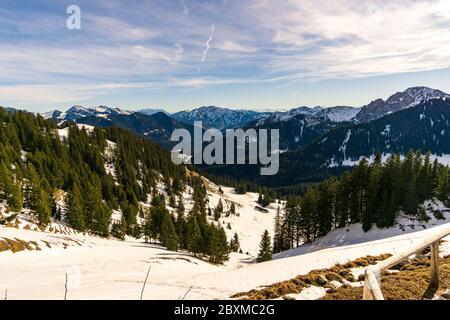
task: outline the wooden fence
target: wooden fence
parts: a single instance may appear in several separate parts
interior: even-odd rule
[[[439,244],[440,240],[450,235],[450,224],[447,227],[443,228],[434,234],[419,242],[409,249],[403,252],[396,254],[388,259],[366,269],[365,272],[365,279],[363,295],[363,300],[384,300],[383,294],[382,294],[380,281],[382,272],[399,263],[403,260],[424,249],[430,246],[431,252],[431,270],[430,287],[438,289],[439,287]]]

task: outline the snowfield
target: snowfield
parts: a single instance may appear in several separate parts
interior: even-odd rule
[[[358,224],[343,229],[335,230],[326,237],[315,242],[277,255],[273,261],[255,265],[252,255],[231,254],[230,260],[225,266],[215,266],[182,252],[171,252],[154,244],[147,244],[140,240],[115,241],[77,233],[64,234],[0,227],[0,238],[18,239],[37,242],[41,251],[0,252],[0,298],[7,289],[9,299],[63,299],[66,273],[68,277],[68,290],[67,299],[139,299],[147,271],[151,268],[143,299],[178,299],[187,293],[186,299],[227,299],[235,293],[247,291],[305,274],[312,270],[331,267],[337,263],[344,263],[361,257],[402,251],[448,224],[450,215],[440,202],[424,204],[432,210],[441,209],[447,220],[432,219],[426,224],[403,217],[394,228],[382,230],[375,228],[365,235]],[[229,234],[235,231],[241,235],[243,250],[247,249],[254,253],[260,240],[261,230],[269,228],[273,218],[251,209],[255,204],[256,194],[236,195],[230,189],[224,188],[223,198],[239,202],[241,206],[236,208],[240,215],[226,218],[233,226]],[[324,294],[324,289],[311,287],[290,298],[299,299],[316,299]],[[450,254],[449,236],[441,247],[441,256]],[[209,197],[213,205],[218,196],[212,188]]]

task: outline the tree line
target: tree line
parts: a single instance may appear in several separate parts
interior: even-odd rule
[[[296,247],[303,243],[308,243],[326,235],[335,228],[342,228],[355,223],[361,223],[364,231],[368,231],[375,225],[380,228],[387,228],[393,226],[400,213],[411,215],[427,220],[426,212],[422,205],[425,200],[436,198],[442,201],[448,200],[450,190],[449,179],[449,167],[438,163],[436,159],[432,162],[430,152],[423,156],[420,151],[411,151],[403,158],[398,154],[391,155],[384,163],[379,153],[371,164],[364,158],[351,172],[346,172],[339,178],[332,177],[327,179],[318,185],[310,186],[302,196],[292,196],[288,198],[284,212],[278,210],[275,221],[274,252],[278,252]]]

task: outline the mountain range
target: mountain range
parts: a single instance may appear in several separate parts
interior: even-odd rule
[[[65,112],[53,111],[42,115],[46,118],[50,118],[59,123],[70,121],[103,127],[118,126],[169,148],[174,145],[170,140],[171,132],[178,127],[193,131],[194,121],[202,121],[204,128],[216,128],[222,130],[233,128],[256,129],[280,129],[281,172],[277,177],[266,181],[260,179],[251,166],[211,166],[203,169],[215,175],[223,175],[235,178],[244,178],[268,185],[289,185],[319,179],[330,174],[335,174],[347,166],[353,165],[362,157],[370,157],[378,152],[386,154],[399,152],[404,154],[410,149],[420,149],[424,152],[430,151],[437,156],[450,153],[450,143],[447,143],[449,131],[448,122],[450,118],[450,95],[439,90],[423,87],[414,87],[394,94],[385,100],[377,99],[359,108],[346,106],[326,107],[301,107],[286,111],[264,112],[249,110],[235,110],[211,106],[170,114],[159,109],[146,109],[135,112],[106,107],[87,108],[76,105]],[[295,167],[295,175],[291,174]]]

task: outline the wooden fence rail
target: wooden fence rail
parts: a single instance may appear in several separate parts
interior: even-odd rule
[[[396,254],[388,259],[366,269],[365,272],[365,279],[363,295],[363,300],[384,300],[380,285],[382,272],[397,264],[403,260],[424,249],[430,246],[431,252],[431,271],[430,286],[437,288],[439,288],[439,241],[444,238],[450,235],[450,224],[434,234],[419,242],[409,249],[403,252]]]

